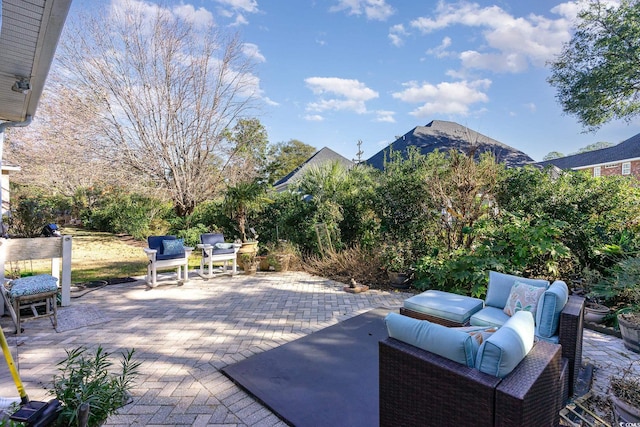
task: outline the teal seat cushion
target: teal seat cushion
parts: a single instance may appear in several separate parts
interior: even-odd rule
[[[560,317],[561,312],[568,301],[569,295],[569,291],[565,282],[557,280],[544,293],[541,297],[536,314],[536,335],[542,338],[550,338],[557,335]]]
[[[466,296],[435,290],[429,290],[409,298],[403,302],[403,306],[408,309],[461,324],[465,324],[474,313],[483,308],[484,304],[483,300]]]
[[[518,311],[508,321],[493,334],[479,347],[476,360],[475,367],[482,372],[498,377],[503,378],[509,374],[520,363],[533,347],[535,328],[533,316],[531,312],[523,311]]]
[[[524,278],[518,276],[490,271],[489,274],[489,281],[485,301],[485,305],[504,309],[512,288],[516,281],[533,286],[548,288],[549,284],[548,280]]]
[[[420,320],[392,312],[386,316],[385,321],[389,337],[390,337],[454,361],[473,368],[478,347],[477,341],[467,333],[453,328],[449,328],[424,320]]]
[[[494,326],[501,327],[510,317],[503,311],[505,310],[499,308],[487,306],[470,317],[470,324],[474,326],[486,326],[484,327]]]
[[[40,275],[29,276],[13,280],[10,281],[10,286],[9,294],[11,298],[33,295],[37,294],[57,291],[58,287],[57,286],[58,279],[48,274],[38,274]]]

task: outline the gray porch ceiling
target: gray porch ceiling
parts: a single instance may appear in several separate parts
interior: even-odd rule
[[[2,10],[0,36],[0,121],[23,121],[29,116],[34,116],[55,52],[72,0],[0,0]],[[26,94],[14,91],[12,87],[19,78],[29,78],[32,90]]]

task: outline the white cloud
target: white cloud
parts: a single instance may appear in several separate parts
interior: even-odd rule
[[[379,111],[375,111],[376,117],[374,121],[379,122],[396,123],[396,121],[394,117],[395,113],[396,112],[383,110],[377,110]]]
[[[422,105],[409,114],[418,117],[426,117],[436,114],[447,114],[468,115],[470,105],[480,102],[486,103],[489,99],[485,91],[491,86],[491,81],[486,79],[472,81],[442,82],[436,85],[425,82],[419,85],[416,81],[404,83],[405,90],[391,94],[393,97],[407,103],[418,103]]]
[[[323,117],[320,115],[305,115],[304,118],[305,120],[310,121],[318,121],[316,122],[324,121],[324,117]]]
[[[259,50],[259,48],[256,44],[250,43],[244,43],[242,46],[242,52],[248,57],[253,59],[258,62],[266,62],[266,59]]]
[[[307,105],[307,110],[319,112],[330,110],[340,111],[343,110],[353,111],[360,114],[367,113],[366,102],[379,96],[377,92],[365,86],[365,84],[353,79],[346,79],[334,77],[311,77],[304,80],[313,93],[322,97],[316,102],[312,102]],[[323,97],[328,94],[328,98]]]
[[[230,25],[233,26],[248,25],[249,22],[248,21],[242,14],[238,14],[236,17],[236,18],[232,24]]]
[[[180,17],[186,21],[191,23],[197,27],[204,28],[213,25],[214,21],[213,14],[201,6],[197,11],[194,7],[195,6],[183,4],[173,7],[173,12]]]
[[[451,46],[453,40],[449,37],[444,37],[440,45],[432,49],[427,49],[427,53],[435,56],[439,58],[441,58],[446,57],[451,55],[452,54],[446,50]]]
[[[332,12],[347,10],[349,15],[359,15],[364,14],[368,20],[375,20],[384,21],[396,12],[390,5],[386,3],[386,0],[338,0],[337,4],[328,9]]]
[[[258,12],[258,5],[256,0],[216,0],[216,2],[222,5],[230,8],[234,10],[241,10],[250,13],[254,13]]]
[[[219,14],[224,17],[231,18],[235,15],[235,18],[229,26],[237,26],[246,25],[249,23],[245,15],[249,13],[256,13],[260,12],[257,1],[255,0],[215,0],[220,6]]]
[[[392,44],[398,47],[404,44],[403,37],[409,34],[405,29],[403,24],[399,24],[392,26],[389,30],[388,36]]]
[[[272,106],[278,106],[280,105],[278,102],[274,101],[268,97],[266,97],[266,96],[262,98],[265,102],[267,105]]]
[[[410,25],[426,34],[455,25],[480,28],[484,39],[484,46],[478,50],[469,50],[460,54],[460,58],[465,68],[485,69],[500,72],[521,72],[531,66],[544,67],[546,62],[560,52],[562,45],[570,39],[572,25],[577,9],[573,2],[560,4],[550,11],[560,17],[555,20],[543,16],[531,14],[525,17],[515,17],[509,14],[498,6],[482,7],[476,3],[462,2],[448,4],[441,1],[437,6],[434,17],[421,17],[411,21]]]

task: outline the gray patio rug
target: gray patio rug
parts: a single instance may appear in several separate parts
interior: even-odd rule
[[[271,350],[253,356],[222,369],[225,374],[289,424],[300,427],[321,426],[332,426],[369,427],[379,425],[378,354],[378,342],[388,336],[383,320],[389,310],[378,308],[352,318]]]
[[[92,307],[74,305],[58,309],[57,318],[57,326],[56,331],[59,333],[80,328],[109,322],[111,319],[107,317],[99,310]]]

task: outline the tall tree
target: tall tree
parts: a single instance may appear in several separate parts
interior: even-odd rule
[[[287,142],[280,142],[273,145],[269,148],[269,155],[270,161],[268,168],[269,181],[272,183],[282,178],[300,166],[317,151],[316,148],[296,139],[292,139]]]
[[[562,153],[557,151],[552,151],[545,155],[542,160],[544,161],[556,159],[561,158],[566,156]]]
[[[590,0],[586,8],[579,15],[579,21],[576,31],[569,43],[565,45],[561,53],[551,64],[551,75],[547,81],[557,89],[557,98],[566,113],[576,115],[579,122],[589,130],[596,130],[602,125],[614,119],[624,119],[628,121],[640,113],[640,22],[640,2],[636,0],[620,0],[619,6],[613,6],[609,3],[599,0]]]
[[[267,165],[267,155],[268,137],[266,129],[256,117],[249,119],[240,119],[232,129],[228,131],[227,139],[234,144],[236,154],[230,163],[229,172],[226,176],[231,176],[233,182],[249,181],[261,178],[265,176]]]
[[[213,22],[201,23],[162,7],[132,0],[114,1],[106,15],[99,18],[85,17],[71,24],[60,48],[60,73],[67,87],[72,87],[79,97],[91,100],[97,107],[92,123],[99,130],[101,147],[108,156],[120,159],[128,167],[143,175],[147,184],[167,194],[173,201],[177,215],[189,214],[198,203],[211,197],[219,190],[227,167],[239,148],[226,139],[226,130],[250,111],[257,100],[257,79],[252,73],[253,62],[242,54],[242,44],[237,35],[229,36],[218,31]]]
[[[594,143],[593,143],[579,149],[577,153],[583,153],[602,149],[610,147],[614,145],[613,143],[602,141]]]

